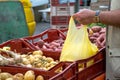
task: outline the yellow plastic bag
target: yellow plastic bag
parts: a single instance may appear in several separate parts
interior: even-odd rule
[[[71,18],[69,24],[69,26],[67,36],[65,41],[64,44],[61,55],[60,56],[60,61],[74,61],[78,60],[85,59],[96,54],[98,50],[97,46],[91,43],[88,37],[87,26],[85,25],[79,29],[77,28],[74,21],[72,17]]]

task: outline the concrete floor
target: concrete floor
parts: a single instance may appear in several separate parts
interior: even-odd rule
[[[46,22],[41,22],[36,24],[36,29],[33,35],[39,34],[40,33],[50,28],[50,23]]]

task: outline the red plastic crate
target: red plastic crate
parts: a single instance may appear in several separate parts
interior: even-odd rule
[[[47,71],[34,68],[25,67],[17,66],[11,66],[13,65],[5,66],[0,66],[1,71],[4,72],[8,72],[14,75],[14,74],[19,73],[25,74],[26,71],[30,70],[34,71],[36,78],[38,75],[42,75],[44,78],[44,80],[60,80],[59,77],[54,79],[55,78],[51,78],[58,74],[63,74],[65,79],[67,80],[68,79],[73,77],[71,76],[77,76],[75,74],[76,70],[75,72],[75,66],[72,66],[76,63],[73,63],[67,64],[62,62],[61,63],[52,68],[51,70]],[[63,71],[59,73],[56,73],[55,71],[60,68],[62,67],[63,69]],[[66,70],[67,68],[67,72]],[[64,75],[65,74],[67,75]]]
[[[57,74],[50,79],[51,80],[79,80],[77,78],[76,71],[77,73],[77,68],[75,67],[77,67],[75,62],[73,62],[72,65],[68,66],[62,73]],[[68,76],[68,74],[69,74],[69,75]],[[71,76],[71,77],[70,78],[70,76]]]
[[[13,68],[14,66],[11,65],[12,66],[12,69],[7,69],[7,67],[9,67],[9,66],[0,66],[0,69],[2,69],[3,68],[3,70],[9,70],[12,73],[12,72],[14,73],[17,72],[17,69],[19,70],[20,72],[22,72],[22,70],[20,70],[18,68],[22,68],[23,70],[25,70],[23,71],[24,74],[24,71],[28,70],[28,69],[31,69],[36,71],[36,74],[37,74],[37,72],[39,72],[39,74],[40,74],[44,76],[45,80],[49,79],[49,80],[62,80],[65,79],[66,80],[69,79],[69,80],[81,80],[82,79],[82,80],[87,80],[88,78],[90,80],[94,79],[96,77],[101,74],[105,72],[105,48],[104,48],[99,51],[98,52],[97,54],[91,57],[86,59],[80,60],[72,63],[71,62],[61,62],[49,70],[51,70],[45,71],[45,70],[41,70],[42,69],[28,68],[26,69],[26,67],[18,67],[18,66],[15,66],[15,67],[17,67],[17,69]],[[21,46],[20,44],[23,43],[26,44],[26,48],[22,46],[22,47],[19,47],[19,48],[22,48],[20,50],[23,50],[24,51],[23,49],[26,49],[29,43],[26,42],[26,41],[24,42],[24,40],[23,39],[20,39],[20,42],[19,39],[17,39],[19,42],[17,43],[17,41],[15,40],[16,44],[12,44],[15,41],[13,40],[12,41],[11,40],[4,43],[2,44],[0,44],[0,48],[1,48],[7,45],[11,47],[10,45],[10,42],[12,44],[12,46],[15,46],[13,47],[13,52],[14,50],[18,50],[16,48],[18,48],[18,47],[15,47],[17,45]],[[94,60],[94,64],[92,64],[91,66],[87,67],[87,65],[86,65],[88,61],[90,61],[90,60]],[[79,71],[78,64],[83,64],[84,66],[83,70]],[[62,69],[63,71],[59,73],[55,72],[57,69],[60,69],[62,67]],[[31,49],[29,46],[28,49]],[[33,49],[34,51],[35,49]],[[54,55],[56,55],[55,53]],[[19,51],[22,52],[22,51]],[[12,42],[12,43],[11,42]],[[30,44],[31,45],[31,44]],[[31,50],[32,51],[32,50]],[[13,70],[14,69],[14,70]]]
[[[103,48],[99,50],[99,52],[95,55],[87,59],[80,60],[76,61],[77,65],[78,66],[79,64],[83,64],[83,67],[84,69],[80,71],[79,72],[79,67],[78,70],[77,68],[78,72],[76,72],[76,73],[78,80],[82,80],[80,79],[85,80],[92,80],[101,74],[103,74],[105,71],[105,57],[106,51],[105,53],[105,48]],[[89,60],[94,60],[94,63],[92,65],[88,66],[87,67],[87,62],[91,61]]]
[[[74,8],[75,10],[74,6],[68,6],[70,7],[66,6],[51,6],[51,16],[72,16],[74,13],[75,11]]]
[[[47,70],[38,69],[36,68],[32,68],[20,66],[14,65],[4,66],[0,66],[0,70],[1,68],[3,72],[4,71],[9,72],[13,74],[20,72],[20,73],[24,73],[28,70],[33,70],[37,76],[39,74],[42,75],[45,79],[46,80],[55,80],[53,79],[49,79],[58,74],[67,74],[63,77],[66,77],[66,79],[73,77],[71,76],[76,76],[75,71],[76,73],[76,69],[75,65],[74,67],[75,63],[69,62],[61,62],[57,64],[53,67],[47,71]],[[12,51],[14,51],[18,52],[22,54],[25,54],[32,51],[38,50],[37,48],[32,45],[32,44],[27,42],[26,40],[22,39],[13,39],[15,40],[10,40],[1,44],[0,43],[0,48],[2,48],[6,46],[9,46],[10,47]],[[53,54],[48,56],[52,57],[54,60],[54,58],[58,60],[59,60],[59,57],[56,58],[55,56],[57,55],[52,53]],[[61,69],[62,67],[62,71],[58,73],[57,71],[56,73],[56,70]],[[66,70],[67,68],[67,71],[64,72],[64,70]],[[45,56],[46,56],[46,54],[42,54]],[[3,54],[5,53],[0,53]],[[31,47],[32,46],[34,47]]]
[[[11,48],[11,51],[16,51],[18,53],[22,53],[20,54],[27,53],[33,51],[38,50],[38,48],[34,46],[34,45],[26,41],[21,38],[22,39],[17,39],[9,40],[0,44],[0,48],[4,48],[2,47],[7,46]]]
[[[105,80],[106,75],[105,74],[105,73],[102,74],[93,79],[94,80]]]
[[[37,39],[42,40],[46,42],[52,42],[53,41],[61,38],[65,40],[66,36],[67,35],[63,33],[67,32],[68,29],[59,29],[61,30],[57,29],[48,29],[46,30],[41,33],[37,35],[25,37],[23,39],[31,40],[31,41],[34,45],[37,41]]]
[[[51,0],[50,3],[51,1],[51,6],[66,6],[69,4],[66,3],[61,4],[60,5],[59,0]],[[74,5],[76,4],[72,2],[70,2],[69,5],[73,6]]]
[[[37,47],[33,44],[29,42],[25,39],[21,39],[23,38],[19,39],[15,39],[7,41],[1,44],[0,43],[0,48],[4,48],[2,47],[7,46],[11,48],[11,51],[14,51],[21,54],[25,54],[29,52],[33,52],[34,51],[39,50],[41,49]],[[55,60],[59,60],[60,54],[56,52],[52,51],[51,52],[43,49],[43,54],[47,57],[51,57]],[[44,52],[45,52],[45,53],[44,54]],[[49,54],[49,52],[50,52],[50,53]],[[53,52],[53,53],[52,54],[52,52]]]
[[[51,22],[52,25],[66,25],[64,24],[68,25],[69,24],[70,16],[52,16],[51,19],[52,19]]]
[[[68,28],[68,25],[51,25],[51,28],[54,29],[61,29]]]
[[[77,74],[69,78],[69,80],[93,80],[94,79],[105,72],[105,48],[104,48],[100,50],[99,50],[97,54],[86,59],[82,59],[82,60],[75,61],[75,64],[73,66],[77,68],[75,70],[77,71],[75,73]],[[55,80],[57,79],[55,78],[59,78],[61,80],[66,79],[64,77],[65,73],[61,74],[58,74],[51,78]],[[94,63],[92,65],[88,66],[87,67],[87,62],[91,61],[89,60],[94,60]],[[83,69],[81,70],[80,71],[78,65],[81,64],[83,65]],[[64,70],[64,72],[68,71],[66,70],[68,69]]]
[[[24,40],[28,40],[27,41],[35,46],[38,46],[39,45],[39,41],[42,40],[45,42],[48,42],[49,43],[55,40],[61,39],[65,40],[66,36],[67,29],[60,29],[62,30],[54,29],[49,29],[37,35],[33,36],[31,36],[23,38]],[[55,60],[59,58],[61,51],[57,51],[51,50],[43,49],[39,47],[37,47],[43,51],[43,52],[47,57],[50,56],[54,57]]]

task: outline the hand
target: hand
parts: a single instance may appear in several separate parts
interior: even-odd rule
[[[95,11],[94,11],[87,9],[83,9],[73,15],[73,18],[82,24],[86,25],[92,23],[96,22],[95,21],[94,16],[95,18]]]

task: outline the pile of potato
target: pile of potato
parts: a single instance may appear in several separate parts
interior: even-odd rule
[[[3,49],[0,48],[0,51],[6,53],[7,54],[12,54],[13,57],[10,56],[12,55],[8,56],[5,56],[0,54],[0,65],[16,65],[28,67],[37,68],[45,70],[48,70],[60,62],[57,60],[55,61],[53,58],[44,56],[42,51],[41,50],[30,52],[26,54],[22,54],[16,53],[12,51],[10,51],[10,47],[3,47]]]
[[[48,43],[48,42],[41,41],[36,45],[42,49],[47,50],[45,51],[50,51],[61,52],[64,42],[64,40],[60,38],[61,39],[55,40],[53,41]]]
[[[13,74],[6,72],[2,72],[0,69],[0,80],[44,80],[44,77],[42,75],[38,75],[36,78],[35,75],[34,71],[30,70],[29,70],[24,74],[20,73],[16,73],[14,76]]]
[[[20,65],[30,67],[37,68],[45,70],[48,70],[60,62],[56,60],[55,62],[54,59],[50,57],[43,56],[43,55],[42,51],[38,50],[40,51],[35,51],[31,54],[32,53],[28,54],[24,54],[20,56],[22,57],[22,62],[18,64]]]
[[[105,40],[106,32],[106,27],[102,28],[101,26],[94,26],[88,29],[88,31],[89,35],[88,33],[90,41],[93,43],[100,49],[104,47],[105,47],[106,38]],[[50,51],[61,52],[62,51],[63,43],[64,45],[64,40],[62,39],[57,39],[59,40],[55,40],[49,43],[47,42],[41,41],[36,45],[42,49],[47,50],[45,51]]]
[[[88,33],[89,31],[89,38],[92,43],[96,44],[96,46],[100,49],[104,47],[105,47],[106,40],[105,36],[106,38],[106,28],[105,27],[103,28],[99,26],[93,26],[91,29],[90,27]]]

